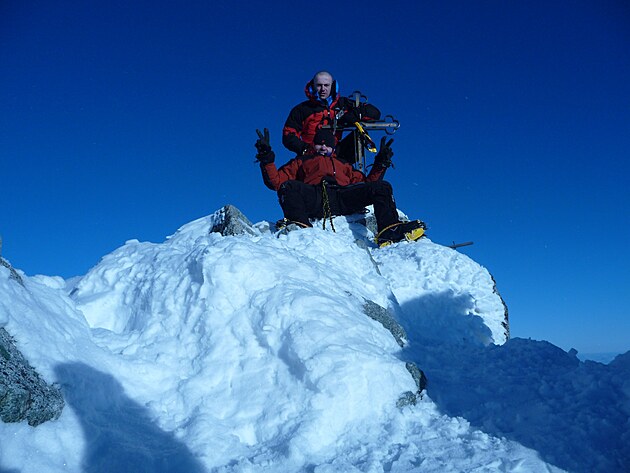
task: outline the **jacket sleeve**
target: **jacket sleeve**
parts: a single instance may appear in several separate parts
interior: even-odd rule
[[[366,181],[366,176],[361,172],[352,168],[351,168],[349,172],[350,182],[352,184],[360,183]]]
[[[368,175],[367,176],[360,171],[355,169],[350,165],[344,162],[343,164],[344,168],[344,172],[348,177],[351,184],[354,184],[362,182],[371,182],[375,181],[382,180],[385,174],[386,168],[378,165],[373,165]]]
[[[377,164],[374,164],[371,168],[369,173],[365,179],[367,181],[375,181],[382,180],[384,177],[387,168],[384,167]]]
[[[301,112],[301,107],[298,105],[291,110],[283,128],[282,143],[287,149],[299,155],[301,155],[306,144],[301,139],[301,135],[305,118]]]
[[[369,103],[361,103],[360,105],[362,113],[362,120],[368,121],[373,120],[379,120],[381,116],[380,110],[375,106]],[[340,104],[343,110],[350,110],[356,107],[353,100],[343,96],[343,100]]]
[[[283,183],[289,180],[295,180],[297,175],[298,170],[300,167],[300,161],[297,159],[293,159],[279,168],[276,168],[275,163],[260,164],[264,184],[271,190],[277,191],[281,185]]]
[[[363,119],[372,120],[379,120],[381,116],[381,112],[378,108],[371,104],[368,103],[363,105],[364,107]]]

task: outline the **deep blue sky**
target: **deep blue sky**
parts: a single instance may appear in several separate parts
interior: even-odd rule
[[[331,70],[345,95],[358,88],[386,114],[393,114],[402,124],[394,143],[396,169],[388,171],[400,210],[428,222],[430,239],[443,243],[472,240],[476,243],[463,251],[492,272],[510,311],[513,335],[548,340],[566,349],[574,347],[584,353],[630,350],[630,164],[630,6],[626,1],[508,2],[503,0],[442,2],[412,1],[319,3],[295,1],[192,2],[127,0],[108,2],[0,0],[0,149],[1,177],[0,233],[4,237],[3,256],[29,275],[43,274],[69,277],[86,273],[100,258],[132,238],[160,243],[180,226],[232,202],[254,222],[282,217],[274,194],[263,186],[254,158],[255,128],[269,127],[280,163],[291,157],[280,145],[281,128],[290,108],[303,99],[303,86],[318,69]]]

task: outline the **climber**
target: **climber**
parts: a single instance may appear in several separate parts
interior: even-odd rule
[[[354,163],[354,141],[351,134],[342,140],[342,132],[344,127],[352,126],[356,122],[362,121],[379,120],[381,112],[372,104],[362,103],[356,107],[354,102],[346,97],[340,96],[337,82],[328,71],[320,71],[305,85],[305,93],[308,99],[293,107],[286,120],[283,130],[282,143],[289,150],[301,155],[307,152],[317,130],[325,125],[332,126],[336,124],[338,130],[335,134],[337,148],[336,153],[339,159]]]
[[[399,220],[391,184],[383,180],[385,172],[391,164],[393,138],[386,142],[386,137],[382,138],[379,151],[375,157],[374,164],[367,176],[347,163],[338,159],[335,153],[335,137],[331,129],[319,129],[314,134],[312,142],[303,154],[295,157],[279,168],[275,164],[275,154],[270,144],[269,130],[265,128],[263,133],[256,129],[259,138],[255,144],[257,151],[256,158],[260,164],[264,183],[269,188],[277,192],[285,219],[302,227],[312,227],[310,219],[330,218],[334,215],[349,215],[363,211],[366,206],[373,205],[378,230],[377,243],[381,246],[406,239],[415,240],[421,237],[424,232],[425,226],[423,222],[416,220],[405,222]]]

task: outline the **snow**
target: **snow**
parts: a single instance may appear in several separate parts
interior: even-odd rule
[[[132,240],[105,257],[85,276],[68,282],[57,277],[24,275],[24,288],[0,265],[0,322],[16,340],[17,346],[47,381],[60,383],[67,404],[60,418],[33,428],[24,423],[0,425],[0,472],[255,472],[489,472],[628,471],[630,462],[630,352],[607,364],[584,362],[547,342],[506,338],[503,303],[487,270],[466,256],[425,239],[378,249],[370,242],[371,232],[351,219],[335,218],[336,233],[316,227],[276,236],[265,221],[255,225],[255,235],[222,236],[210,231],[221,212],[188,223],[161,244]],[[388,309],[406,330],[408,342],[403,349],[380,323],[366,316],[362,307],[368,300]],[[428,375],[429,389],[415,405],[396,406],[402,395],[417,388],[404,363],[411,360]]]

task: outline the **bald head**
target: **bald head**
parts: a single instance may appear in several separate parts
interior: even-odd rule
[[[313,88],[315,93],[319,99],[326,100],[331,95],[332,89],[333,77],[329,72],[325,71],[320,71],[314,75],[313,80]]]
[[[313,76],[313,81],[315,81],[318,77],[319,76],[325,76],[332,82],[334,79],[331,73],[327,71],[323,70],[318,72]]]

